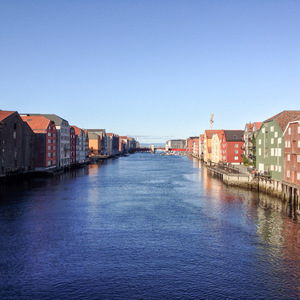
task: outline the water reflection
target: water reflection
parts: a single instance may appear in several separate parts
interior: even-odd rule
[[[275,199],[249,191],[225,186],[221,181],[208,175],[205,167],[196,159],[145,154],[139,154],[101,164],[96,164],[52,178],[36,178],[18,185],[8,185],[1,188],[0,217],[0,270],[7,275],[0,278],[0,298],[12,298],[16,295],[23,299],[172,299],[216,299],[220,298],[235,299],[296,299],[300,297],[299,283],[300,239],[299,223],[289,215],[288,206]]]

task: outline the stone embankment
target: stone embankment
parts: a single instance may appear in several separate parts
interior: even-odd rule
[[[276,197],[291,204],[295,207],[295,211],[300,214],[300,202],[299,191],[296,189],[287,188],[281,181],[275,180],[268,176],[253,174],[249,172],[246,167],[242,166],[227,167],[225,166],[212,166],[206,165],[208,173],[215,177],[216,177],[223,181],[226,185],[230,186],[243,188]]]

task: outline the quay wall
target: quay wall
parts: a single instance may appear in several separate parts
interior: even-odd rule
[[[291,203],[297,213],[300,214],[300,191],[299,187],[293,186],[287,183],[283,182],[264,176],[255,176],[252,174],[236,174],[232,173],[212,167],[206,166],[208,173],[215,177],[219,178],[221,180],[228,186],[243,188],[261,193],[281,199],[284,202]]]

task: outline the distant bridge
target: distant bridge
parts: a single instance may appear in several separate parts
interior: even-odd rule
[[[133,149],[133,152],[151,152],[151,147],[140,147],[142,148],[137,148]],[[173,152],[185,152],[188,150],[184,149],[181,149],[169,148],[168,151]],[[154,147],[155,152],[156,150],[165,151],[165,147]]]

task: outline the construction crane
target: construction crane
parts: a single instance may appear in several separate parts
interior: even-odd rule
[[[214,121],[213,120],[214,114],[212,114],[211,117],[210,121],[211,127],[211,131],[212,129],[212,125]]]

